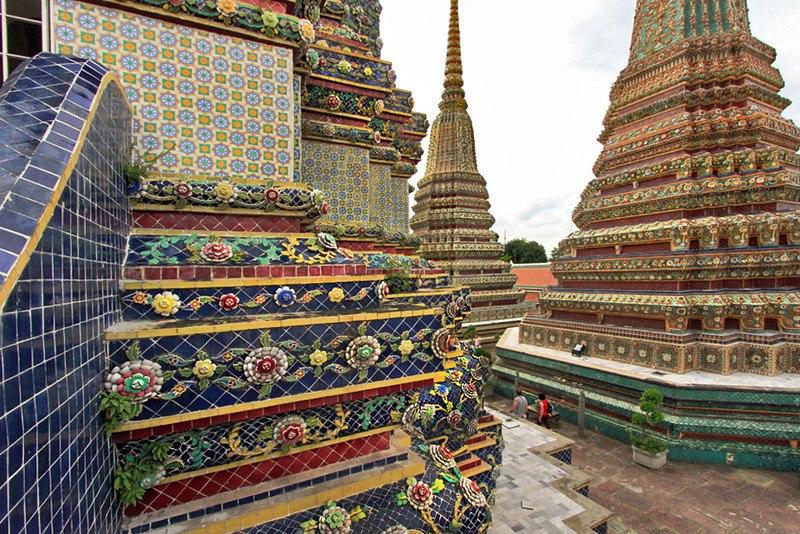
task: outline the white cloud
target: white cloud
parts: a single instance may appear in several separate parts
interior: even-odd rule
[[[476,132],[479,168],[488,183],[493,216],[498,220],[494,230],[508,238],[523,237],[540,241],[548,250],[574,230],[570,215],[583,189],[592,177],[592,166],[602,146],[595,140],[600,134],[612,83],[627,61],[635,0],[571,0],[567,2],[507,1],[498,10],[494,4],[476,0],[461,0],[461,29],[466,91]],[[413,90],[418,109],[435,118],[442,87],[449,7],[445,0],[384,0],[382,21],[383,57],[393,62],[398,75],[398,86]],[[778,49],[778,63],[788,84],[782,95],[795,100],[800,99],[800,62],[789,60],[800,55],[800,41],[795,38],[795,29],[800,26],[800,4],[795,0],[750,0],[753,34]],[[800,105],[789,107],[787,117],[800,118]],[[415,180],[424,173],[424,161]]]

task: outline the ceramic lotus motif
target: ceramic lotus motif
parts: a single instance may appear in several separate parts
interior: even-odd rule
[[[429,451],[432,459],[439,469],[444,470],[449,470],[455,468],[457,465],[453,454],[445,445],[430,445]]]
[[[350,514],[344,509],[338,506],[330,506],[323,511],[317,523],[320,533],[325,534],[347,534],[351,532],[352,528],[352,520]]]
[[[109,391],[117,393],[135,402],[143,402],[158,395],[163,384],[162,368],[158,363],[147,360],[127,361],[119,366],[114,367],[106,377],[105,388]]]
[[[475,481],[463,476],[459,482],[459,487],[463,495],[472,506],[479,507],[483,507],[487,505],[487,500],[480,487]]]
[[[200,255],[204,260],[215,263],[219,263],[224,262],[233,256],[233,252],[232,247],[224,243],[215,241],[205,244],[200,251]]]
[[[375,338],[371,336],[361,336],[351,341],[348,346],[345,354],[348,364],[355,369],[364,370],[374,365],[382,352],[380,342]]]
[[[417,482],[415,481],[407,487],[406,494],[409,504],[417,510],[428,510],[431,508],[433,501],[433,492],[429,485],[423,482]]]
[[[248,381],[252,383],[261,384],[272,384],[282,379],[288,373],[288,358],[285,352],[276,347],[254,349],[245,359],[243,371]]]
[[[273,439],[277,442],[284,446],[294,446],[300,444],[304,439],[306,435],[306,423],[301,417],[292,415],[281,419],[275,426],[273,432]]]

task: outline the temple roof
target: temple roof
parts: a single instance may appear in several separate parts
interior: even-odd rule
[[[747,0],[638,0],[635,18],[630,59],[632,61],[644,58],[682,40],[714,34],[743,32],[749,34],[750,30],[748,15]]]

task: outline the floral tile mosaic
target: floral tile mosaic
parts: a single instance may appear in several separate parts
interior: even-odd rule
[[[62,54],[94,59],[118,72],[134,111],[134,130],[140,149],[157,153],[167,151],[160,160],[159,170],[255,178],[276,181],[292,181],[294,177],[295,146],[293,134],[299,126],[295,114],[298,104],[290,50],[174,24],[147,17],[69,0],[57,0],[54,12],[54,50]]]
[[[273,398],[277,398],[441,371],[442,362],[431,353],[431,347],[441,327],[442,316],[428,315],[371,321],[367,323],[339,323],[302,326],[265,331],[261,330],[186,335],[127,341],[110,342],[110,367],[106,387],[133,397],[140,407],[136,420],[148,419]],[[134,383],[121,377],[128,374],[138,375],[144,383]]]
[[[329,219],[336,222],[367,222],[370,211],[370,173],[369,150],[364,148],[312,141],[306,141],[303,146],[302,173],[305,182],[324,192],[331,206]]]
[[[395,234],[407,234],[409,230],[409,200],[408,181],[391,175],[391,167],[386,165],[377,165],[373,164],[370,168],[370,209],[369,222],[380,225],[388,235]]]

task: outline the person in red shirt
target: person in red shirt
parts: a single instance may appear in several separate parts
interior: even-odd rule
[[[544,393],[539,393],[539,408],[537,422],[539,425],[543,426],[549,430],[550,405],[549,401]]]

